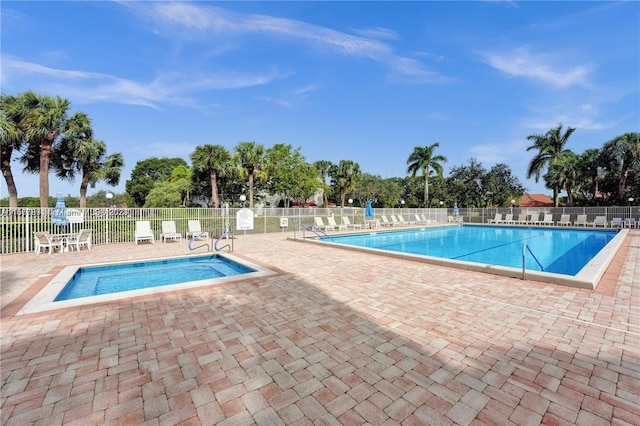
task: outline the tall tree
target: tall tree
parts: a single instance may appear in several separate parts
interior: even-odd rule
[[[580,171],[579,175],[583,183],[579,187],[583,196],[590,200],[594,200],[597,196],[599,192],[600,168],[600,159],[601,151],[595,147],[584,151],[580,156]]]
[[[617,160],[619,167],[618,171],[619,175],[617,194],[617,200],[619,203],[625,200],[626,184],[631,169],[636,168],[640,165],[640,133],[634,132],[630,132],[619,136],[605,143],[602,151],[609,157]]]
[[[265,158],[268,170],[269,181],[269,185],[272,191],[282,196],[284,200],[284,207],[289,207],[291,199],[295,197],[302,202],[306,201],[306,194],[311,191],[310,186],[316,192],[319,186],[319,182],[309,182],[308,173],[313,173],[315,178],[316,173],[315,168],[306,162],[305,158],[301,153],[300,147],[295,149],[289,144],[278,143],[266,150]]]
[[[146,198],[156,183],[169,180],[174,168],[181,165],[187,165],[184,159],[180,158],[162,158],[152,157],[138,162],[132,171],[131,175],[131,179],[126,181],[125,185],[126,191],[133,200],[136,206],[141,207],[145,205]]]
[[[446,162],[447,158],[441,155],[434,155],[435,148],[439,147],[439,142],[436,142],[428,146],[420,147],[421,146],[415,147],[407,161],[408,167],[406,171],[415,177],[418,171],[422,172],[425,181],[424,194],[424,203],[425,207],[429,207],[429,175],[431,170],[437,173],[438,176],[442,177],[443,171],[442,163]]]
[[[325,206],[328,205],[328,194],[330,186],[328,185],[326,180],[333,165],[331,161],[325,160],[319,160],[315,162],[314,161],[313,165],[317,171],[318,177],[322,184],[324,203]]]
[[[12,156],[14,151],[19,151],[22,147],[24,143],[24,130],[23,132],[24,121],[27,117],[29,113],[28,104],[28,98],[36,95],[32,92],[26,92],[18,96],[6,95],[0,95],[0,167],[7,186],[9,198],[9,208],[17,208],[18,204],[18,194],[13,175],[11,165]]]
[[[570,150],[563,150],[550,161],[547,174],[545,176],[545,181],[553,185],[557,185],[559,187],[564,187],[567,193],[567,203],[570,207],[574,204],[573,199],[573,189],[577,184],[579,180],[580,170],[580,157]]]
[[[49,169],[52,151],[64,130],[70,105],[69,101],[58,96],[53,97],[47,96],[36,96],[30,105],[28,117],[25,121],[25,138],[28,145],[27,151],[20,160],[27,165],[25,169],[30,172],[39,174],[39,192],[41,208],[48,207],[49,195]]]
[[[361,174],[360,165],[350,160],[341,160],[338,164],[332,166],[329,173],[333,183],[339,190],[341,207],[344,208],[345,203],[346,193],[354,188]]]
[[[88,115],[82,112],[76,112],[67,121],[62,139],[52,152],[51,164],[58,178],[72,181],[77,173],[81,174],[80,197],[80,208],[86,208],[87,189],[90,185],[94,189],[97,182],[103,181],[112,186],[117,186],[119,182],[121,171],[124,166],[124,160],[121,153],[115,153],[107,156],[107,147],[103,141],[94,139],[92,125]]]
[[[576,129],[569,127],[563,134],[562,129],[563,125],[559,123],[558,127],[551,129],[544,134],[533,134],[526,138],[534,143],[526,149],[527,151],[534,150],[538,151],[529,164],[527,172],[527,178],[534,176],[537,183],[544,168],[549,166],[553,159],[562,152],[569,138]],[[549,187],[553,188],[554,206],[558,207],[558,196],[560,188],[557,183],[552,182]]]
[[[211,185],[211,206],[215,208],[219,207],[218,184],[218,177],[225,174],[225,171],[228,167],[231,160],[231,155],[225,147],[218,145],[205,144],[201,146],[197,146],[194,151],[190,156],[193,169],[199,172],[208,174]]]
[[[266,169],[265,154],[265,149],[263,145],[252,142],[240,142],[234,149],[236,161],[240,168],[239,170],[241,178],[247,178],[249,189],[249,207],[253,209],[254,203],[254,178],[264,182],[268,176]]]

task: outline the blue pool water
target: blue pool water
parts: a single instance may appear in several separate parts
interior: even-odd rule
[[[79,269],[54,300],[59,301],[91,296],[115,293],[126,291],[222,277],[253,272],[250,268],[216,255],[201,256],[113,265],[85,267]]]
[[[527,251],[525,269],[568,275],[575,275],[616,235],[617,231],[567,230],[497,226],[447,226],[443,227],[373,233],[359,234],[331,237],[330,241],[334,243],[405,253],[517,268],[522,268],[522,245],[526,243],[542,266],[542,269]]]

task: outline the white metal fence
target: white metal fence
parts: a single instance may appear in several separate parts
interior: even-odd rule
[[[208,231],[211,236],[222,235],[227,228],[234,234],[269,233],[299,230],[301,226],[314,224],[314,216],[324,217],[334,216],[336,222],[341,223],[341,216],[347,216],[352,223],[363,223],[365,208],[255,208],[251,210],[253,214],[253,229],[236,231],[238,209],[179,208],[111,208],[67,209],[67,216],[72,222],[60,228],[52,223],[53,208],[42,209],[36,208],[0,209],[1,254],[28,252],[34,249],[34,232],[43,231],[53,234],[78,232],[82,229],[92,229],[92,241],[93,245],[133,242],[133,235],[136,221],[142,220],[149,221],[157,239],[161,236],[161,221],[175,220],[177,231],[184,236],[188,230],[188,220],[199,220],[203,231]],[[571,214],[573,221],[578,214],[587,214],[589,222],[597,216],[606,216],[608,221],[614,218],[630,218],[640,221],[640,208],[636,206],[621,206],[616,207],[557,208],[507,208],[493,209],[459,208],[459,214],[466,223],[486,223],[498,213],[513,213],[514,217],[521,213],[533,214],[542,212],[552,213],[554,222],[559,220],[562,214]],[[430,222],[447,222],[447,218],[453,214],[452,208],[425,209],[419,208],[375,208],[375,216],[402,214],[405,220],[411,221],[415,220],[415,214],[424,215]],[[286,218],[287,226],[283,226],[282,218]]]

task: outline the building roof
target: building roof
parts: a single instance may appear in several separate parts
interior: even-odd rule
[[[520,199],[519,207],[553,207],[554,205],[553,200],[548,196],[544,194],[524,194]]]

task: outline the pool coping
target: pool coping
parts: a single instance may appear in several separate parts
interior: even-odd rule
[[[228,253],[211,253],[204,255],[200,253],[191,255],[180,255],[149,259],[139,259],[127,261],[94,263],[90,264],[74,265],[65,267],[15,314],[23,315],[55,310],[116,301],[137,297],[214,285],[218,285],[279,274],[276,272],[247,260]],[[61,301],[53,301],[63,289],[79,268],[88,267],[116,265],[138,263],[149,261],[159,261],[190,257],[202,257],[214,255],[222,257],[253,270],[254,271],[228,276],[146,288],[93,296],[83,297]]]
[[[574,276],[525,269],[524,274],[522,269],[503,266],[484,264],[443,258],[431,256],[402,253],[379,249],[353,246],[342,244],[333,243],[326,239],[318,239],[317,235],[306,237],[294,237],[289,239],[296,241],[316,244],[327,245],[332,247],[402,259],[429,264],[514,278],[529,280],[590,290],[595,290],[605,272],[629,233],[629,229],[618,229],[600,228],[590,229],[550,226],[543,229],[590,231],[598,232],[609,231],[618,231],[612,240]],[[456,226],[448,223],[421,227],[378,229],[359,232],[336,233],[328,236],[336,236],[377,233],[394,232],[427,228]],[[484,224],[463,224],[467,226],[488,227]]]

